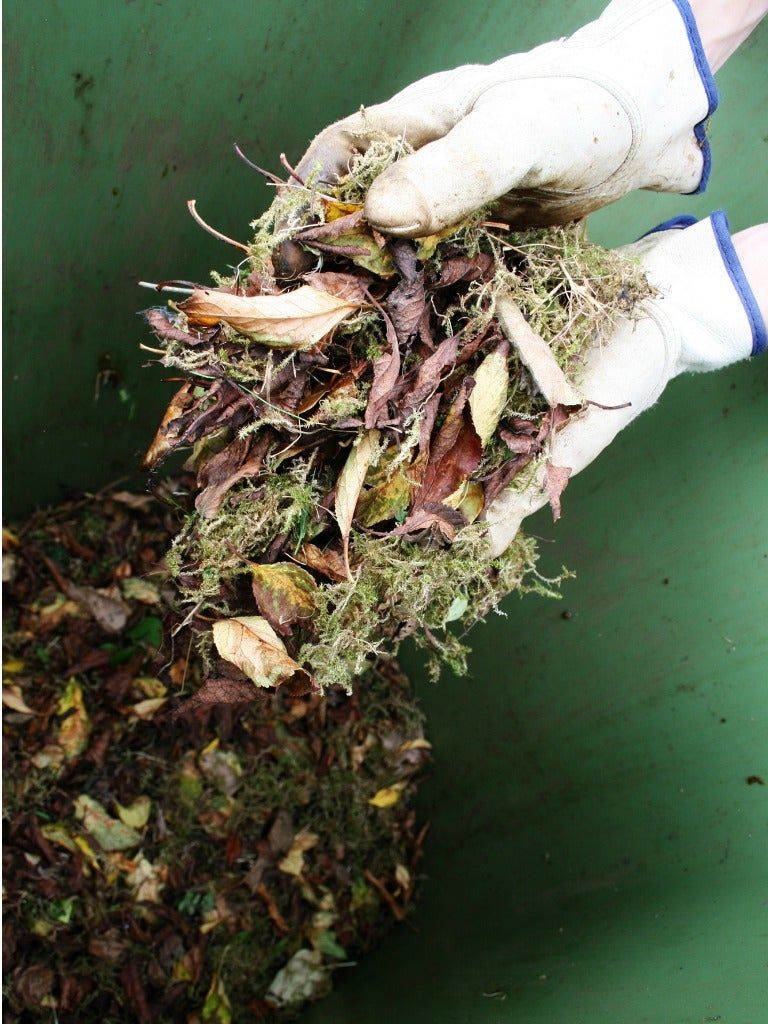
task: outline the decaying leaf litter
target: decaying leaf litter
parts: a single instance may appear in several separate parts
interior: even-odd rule
[[[304,1003],[327,992],[336,973],[372,946],[389,923],[406,918],[418,879],[424,831],[409,806],[430,749],[410,686],[394,662],[379,661],[353,685],[351,698],[339,690],[293,697],[285,689],[256,692],[251,682],[231,664],[202,688],[203,669],[188,627],[177,629],[185,615],[161,558],[179,524],[171,503],[179,485],[163,484],[157,492],[169,505],[119,489],[49,509],[4,532],[4,641],[3,670],[5,806],[3,964],[6,1011],[14,1021],[77,1022],[125,1021],[224,1024],[291,1017]]]
[[[185,290],[188,297],[146,311],[161,364],[184,374],[145,460],[152,468],[177,449],[189,451],[187,466],[196,476],[192,509],[167,558],[205,651],[214,645],[219,656],[238,665],[257,686],[285,685],[296,691],[348,685],[370,658],[411,635],[430,652],[433,675],[444,661],[460,673],[466,670],[465,632],[512,590],[552,592],[557,582],[538,575],[536,543],[522,533],[500,558],[487,559],[484,513],[504,487],[529,485],[539,464],[547,463],[547,488],[556,518],[570,469],[549,463],[549,439],[589,401],[579,390],[580,361],[587,347],[650,291],[637,264],[588,242],[581,225],[513,233],[484,209],[442,233],[413,241],[385,237],[365,223],[363,205],[367,189],[379,172],[409,149],[402,140],[380,137],[352,161],[348,175],[333,184],[291,172],[268,211],[255,221],[245,257],[229,276],[214,275],[215,287],[171,281],[157,287]]]

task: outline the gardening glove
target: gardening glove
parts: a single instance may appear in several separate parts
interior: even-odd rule
[[[628,423],[656,402],[669,381],[683,372],[714,370],[763,351],[767,343],[765,322],[734,248],[724,212],[719,211],[700,223],[687,216],[664,224],[622,251],[639,259],[656,294],[642,302],[639,313],[623,321],[609,338],[597,341],[586,357],[582,389],[583,397],[609,409],[591,405],[568,421],[551,439],[549,450],[533,481],[524,487],[512,485],[493,502],[487,513],[492,554],[499,555],[511,543],[524,518],[547,503],[552,465],[576,474],[596,458]]]
[[[372,185],[365,204],[365,217],[378,230],[412,238],[438,232],[491,201],[504,198],[495,214],[517,227],[572,222],[638,188],[685,193],[701,191],[707,183],[710,159],[703,124],[718,104],[717,92],[688,0],[613,0],[600,17],[572,35],[486,65],[470,65],[425,77],[391,98],[329,126],[314,139],[297,169],[305,178],[320,166],[320,177],[329,180],[347,171],[352,154],[365,149],[378,132],[402,136],[416,151],[385,170]]]

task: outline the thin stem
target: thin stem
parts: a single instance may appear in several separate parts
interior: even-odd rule
[[[215,238],[234,246],[248,254],[250,251],[246,245],[230,238],[222,233],[218,231],[204,221],[196,209],[196,200],[192,199],[187,202],[189,211],[196,223]]]

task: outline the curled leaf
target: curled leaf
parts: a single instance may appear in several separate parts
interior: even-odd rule
[[[343,541],[344,559],[347,576],[351,576],[349,564],[349,536],[356,506],[368,470],[374,461],[378,451],[379,431],[374,429],[365,432],[356,442],[352,448],[337,483],[335,505],[335,513]]]
[[[557,521],[561,515],[561,504],[560,499],[563,491],[566,487],[572,471],[570,467],[563,467],[554,465],[548,461],[545,467],[545,487],[553,515],[553,520]]]
[[[292,291],[274,295],[243,296],[215,290],[197,290],[180,306],[192,324],[206,326],[225,322],[240,333],[271,347],[303,350],[312,348],[325,338],[341,321],[361,307],[361,302],[341,298],[308,285],[304,285]]]
[[[289,683],[293,692],[306,692],[310,685],[309,675],[287,654],[285,646],[266,619],[258,616],[245,616],[217,621],[213,627],[213,638],[218,652],[222,658],[235,665],[258,687],[271,687]]]
[[[549,404],[553,408],[559,405],[570,406],[582,406],[582,399],[568,381],[545,340],[530,327],[517,303],[509,295],[503,295],[498,298],[496,305],[496,314],[506,337],[516,349],[522,361],[531,373],[538,388]]]

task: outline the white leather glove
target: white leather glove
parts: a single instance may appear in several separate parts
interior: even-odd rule
[[[547,457],[552,464],[578,473],[598,456],[627,424],[656,402],[669,380],[684,372],[714,370],[763,351],[767,345],[766,326],[735,251],[724,212],[718,211],[702,222],[690,224],[695,218],[683,217],[667,223],[622,251],[639,256],[651,284],[658,290],[656,296],[643,302],[639,319],[624,320],[609,338],[600,340],[586,357],[582,395],[604,406],[630,405],[625,408],[609,410],[591,406],[570,420],[552,437]],[[492,555],[499,555],[513,539],[524,518],[547,503],[545,467],[542,463],[533,481],[522,490],[514,485],[501,493],[488,510]]]
[[[470,65],[426,77],[384,102],[329,126],[315,138],[297,168],[305,177],[319,164],[326,180],[346,171],[352,153],[363,149],[376,132],[403,135],[417,151],[382,173],[370,190],[365,207],[366,218],[380,231],[417,238],[453,224],[484,204],[505,196],[498,215],[515,225],[547,225],[575,220],[637,188],[686,193],[704,189],[710,161],[703,122],[717,106],[717,92],[687,0],[612,0],[602,16],[573,35],[487,65]]]

